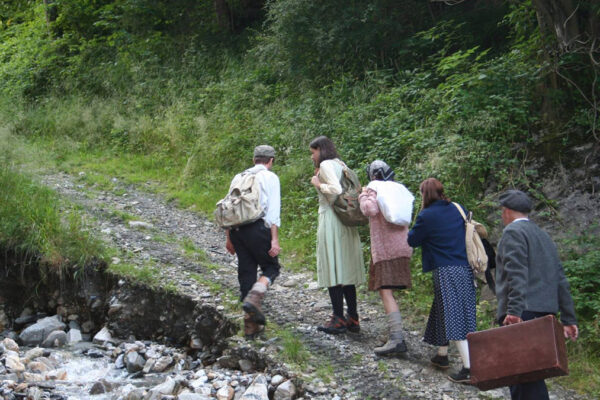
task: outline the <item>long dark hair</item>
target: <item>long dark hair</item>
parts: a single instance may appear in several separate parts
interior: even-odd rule
[[[422,195],[422,209],[426,208],[436,201],[441,200],[445,200],[450,201],[450,199],[445,196],[443,186],[441,182],[435,178],[428,178],[421,183],[419,187],[420,191]]]
[[[310,141],[309,147],[315,149],[319,149],[319,165],[323,161],[332,159],[339,158],[335,145],[328,137],[324,136],[320,136]]]

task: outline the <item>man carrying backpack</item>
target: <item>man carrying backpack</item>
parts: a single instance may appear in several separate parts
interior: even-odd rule
[[[237,254],[238,260],[238,280],[240,284],[241,296],[245,313],[244,318],[244,333],[247,339],[253,339],[264,329],[265,319],[261,309],[261,304],[268,286],[272,283],[279,274],[280,266],[277,257],[280,251],[278,236],[278,228],[280,224],[280,183],[277,175],[270,171],[274,161],[275,151],[270,145],[259,145],[254,150],[253,167],[236,176],[232,181],[229,193],[245,174],[254,174],[259,187],[256,207],[262,209],[261,218],[251,222],[242,221],[241,225],[227,229],[226,250],[232,254]],[[260,264],[261,276],[257,279],[257,268]]]
[[[532,202],[524,192],[517,190],[509,190],[499,196],[499,202],[502,208],[502,220],[505,227],[498,245],[496,260],[496,293],[498,300],[498,321],[505,326],[560,312],[560,317],[564,327],[564,336],[573,340],[577,339],[578,331],[573,301],[569,291],[569,285],[563,270],[556,247],[550,236],[529,219],[528,215],[532,208]],[[511,398],[515,400],[523,400],[532,399],[541,400],[550,398],[544,380],[510,386]]]

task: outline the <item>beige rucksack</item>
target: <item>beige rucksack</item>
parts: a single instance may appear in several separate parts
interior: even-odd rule
[[[485,227],[472,219],[472,212],[469,212],[468,216],[466,216],[461,206],[453,202],[454,206],[458,209],[465,222],[465,229],[466,233],[465,237],[467,257],[470,265],[476,275],[484,273],[487,269],[488,259],[481,237],[487,237],[487,233]]]
[[[234,177],[229,192],[226,197],[219,201],[216,205],[216,209],[214,215],[216,223],[221,227],[226,229],[248,224],[254,222],[263,217],[265,213],[260,204],[260,186],[257,177],[257,172],[247,170]]]

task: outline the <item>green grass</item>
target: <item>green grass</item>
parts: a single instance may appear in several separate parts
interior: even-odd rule
[[[181,242],[181,246],[186,257],[203,263],[207,263],[209,261],[209,257],[203,249],[198,248],[190,238],[184,238]],[[210,268],[213,269],[215,268]]]
[[[109,270],[117,274],[125,276],[146,284],[150,286],[157,286],[165,284],[162,279],[162,275],[160,269],[154,265],[146,265],[140,266],[130,263],[120,263],[118,264],[112,264],[109,266]]]
[[[85,228],[86,222],[73,206],[64,202],[51,190],[38,183],[31,177],[21,173],[17,167],[21,165],[20,156],[13,147],[14,143],[9,136],[4,136],[0,146],[0,244],[5,250],[12,249],[23,255],[39,256],[43,262],[56,267],[82,266],[94,259],[106,259],[106,250],[100,241],[96,240]]]

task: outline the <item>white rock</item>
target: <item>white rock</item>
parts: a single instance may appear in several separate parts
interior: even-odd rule
[[[110,332],[106,326],[105,326],[97,333],[96,334],[93,339],[93,343],[98,344],[103,344],[106,342],[112,342],[112,337]]]
[[[177,398],[179,400],[212,400],[212,397],[209,395],[205,395],[197,393],[180,393]]]
[[[263,374],[257,375],[253,382],[244,393],[240,398],[240,400],[268,400],[268,383],[266,377]]]
[[[13,354],[8,354],[5,359],[5,366],[9,372],[17,373],[26,371],[25,370],[25,366],[20,360],[18,356]]]
[[[235,392],[233,388],[227,385],[228,386],[224,386],[217,391],[216,396],[218,400],[231,400],[233,397]]]
[[[5,349],[17,352],[19,351],[19,347],[18,345],[13,339],[9,338],[5,338],[2,342],[3,345]]]
[[[274,400],[289,400],[293,399],[296,393],[296,388],[292,381],[288,380],[279,385],[276,390],[274,396]]]
[[[148,394],[145,396],[145,400],[157,400],[161,399],[163,395],[169,395],[173,394],[175,390],[177,385],[175,381],[171,377],[167,377],[166,381],[161,384],[156,386],[149,390]]]
[[[162,356],[157,360],[152,369],[152,371],[158,372],[162,372],[166,370],[173,362],[173,358],[170,356]]]
[[[67,334],[67,343],[70,345],[77,343],[83,340],[82,337],[81,331],[78,329],[70,329],[68,333]]]
[[[153,227],[153,225],[149,223],[142,221],[129,221],[128,224],[131,228],[148,228],[148,229]]]
[[[282,383],[285,379],[283,376],[279,375],[276,375],[272,377],[271,381],[271,385],[276,386],[277,386]]]

